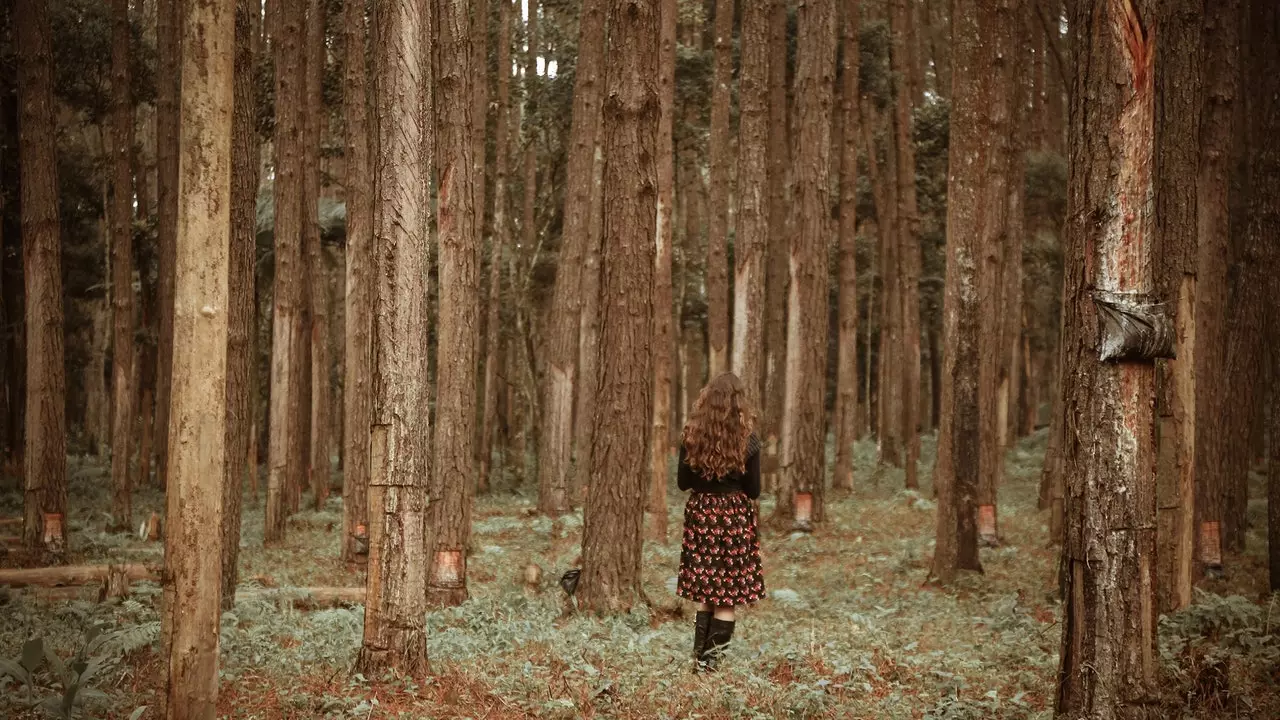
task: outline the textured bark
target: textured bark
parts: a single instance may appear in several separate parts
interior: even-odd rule
[[[302,215],[304,253],[303,270],[304,318],[300,348],[304,348],[303,356],[294,358],[304,363],[302,376],[304,398],[299,412],[304,413],[300,437],[304,475],[312,492],[315,509],[321,509],[328,497],[330,464],[328,443],[329,377],[328,312],[328,274],[321,244],[318,210],[321,180],[320,173],[321,136],[326,115],[321,94],[321,83],[326,53],[324,34],[324,3],[319,0],[307,0],[306,37],[303,80],[304,98],[302,163],[303,171]]]
[[[741,37],[742,63],[739,93],[740,113],[738,171],[738,231],[735,237],[735,260],[732,371],[745,382],[750,400],[757,408],[761,403],[765,308],[765,259],[770,229],[768,168],[769,132],[769,76],[771,61],[769,53],[770,5],[765,2],[743,4]]]
[[[879,234],[879,277],[881,281],[879,316],[879,332],[876,433],[879,465],[899,466],[903,465],[902,444],[902,375],[904,368],[899,356],[901,350],[902,314],[898,233],[898,209],[895,199],[896,194],[895,155],[892,143],[885,154],[886,162],[883,167],[879,161],[874,128],[882,125],[870,102],[864,102],[861,125],[866,149],[867,166],[876,213],[877,227]]]
[[[1225,0],[1205,5],[1203,35],[1203,94],[1199,141],[1198,173],[1196,183],[1198,254],[1195,310],[1197,343],[1195,425],[1207,430],[1196,437],[1195,488],[1196,561],[1204,569],[1218,570],[1222,564],[1221,525],[1224,519],[1224,492],[1233,445],[1224,422],[1229,412],[1226,406],[1231,384],[1242,380],[1228,375],[1226,346],[1229,302],[1228,271],[1230,252],[1229,207],[1232,139],[1239,78],[1240,0]]]
[[[1011,138],[1014,131],[1014,70],[1020,63],[1014,55],[1013,15],[997,7],[998,19],[984,42],[995,46],[997,62],[987,86],[989,91],[984,114],[987,137],[983,151],[990,160],[985,167],[986,179],[979,197],[978,222],[979,232],[978,303],[981,308],[1008,308],[1004,295],[1012,231],[1008,199],[1013,191]],[[987,546],[999,545],[996,510],[998,488],[1003,478],[1004,455],[999,424],[999,389],[1007,366],[1003,333],[1008,312],[981,312],[979,323],[978,350],[978,410],[980,441],[977,498],[980,543]]]
[[[1185,181],[1198,172],[1201,98],[1200,66],[1203,2],[1185,0],[1161,4],[1159,12],[1160,41],[1157,48],[1155,87],[1157,153],[1155,159],[1156,241],[1162,263],[1157,269],[1157,291],[1162,301],[1175,313],[1177,333],[1177,358],[1157,363],[1157,433],[1158,609],[1164,613],[1178,610],[1191,604],[1194,533],[1195,405],[1196,324],[1195,297],[1197,282],[1197,201],[1195,184]]]
[[[1251,78],[1249,113],[1249,133],[1251,137],[1248,172],[1250,178],[1247,233],[1251,245],[1261,248],[1259,260],[1263,263],[1268,292],[1265,297],[1274,298],[1280,284],[1275,275],[1278,260],[1275,239],[1280,233],[1280,7],[1263,0],[1250,0],[1245,27],[1247,35],[1243,56],[1247,67],[1246,77]],[[1280,591],[1280,413],[1274,399],[1280,397],[1280,352],[1271,346],[1268,350],[1269,374],[1268,391],[1271,397],[1269,418],[1268,521],[1269,588],[1274,592]],[[1274,338],[1280,322],[1273,310],[1267,317],[1267,337]]]
[[[25,546],[59,555],[65,548],[64,537],[53,543],[45,543],[44,522],[47,514],[60,514],[65,529],[67,508],[65,386],[63,342],[63,304],[61,282],[61,248],[59,228],[55,108],[52,87],[52,36],[46,3],[39,0],[16,0],[14,7],[14,28],[17,36],[19,157],[20,161],[20,218],[23,247],[26,337],[26,371],[24,475],[25,483],[23,536]]]
[[[566,180],[565,221],[550,314],[550,332],[543,407],[545,412],[539,455],[539,511],[556,517],[568,511],[571,505],[568,490],[573,444],[573,420],[575,391],[578,384],[576,373],[579,348],[581,267],[589,233],[592,181],[602,90],[600,70],[604,63],[605,21],[605,0],[588,0],[583,4],[579,28],[579,53],[576,66],[572,121]]]
[[[428,592],[431,603],[452,606],[466,600],[466,561],[475,483],[474,448],[476,405],[476,339],[479,333],[479,282],[476,228],[478,218],[474,185],[484,179],[475,177],[473,78],[477,71],[472,64],[469,0],[441,0],[438,9],[439,74],[435,88],[440,121],[438,142],[440,147],[438,200],[439,284],[439,320],[437,332],[437,419],[427,526]]]
[[[173,432],[169,433],[170,510],[167,514],[164,583],[172,601],[164,606],[171,630],[168,646],[167,719],[214,719],[217,705],[222,565],[221,561],[226,421],[228,314],[228,255],[231,221],[232,121],[235,32],[234,4],[191,2],[184,8],[181,112],[180,165],[174,283],[172,402]]]
[[[789,277],[787,267],[789,209],[787,177],[790,161],[788,134],[787,62],[769,62],[769,110],[767,172],[769,212],[768,237],[766,246],[765,295],[765,348],[762,411],[765,429],[765,445],[776,449],[780,435],[785,382],[784,368],[786,355],[786,310]],[[771,0],[770,5],[769,36],[769,58],[785,58],[787,53],[787,0]],[[781,497],[780,502],[790,502],[789,498]]]
[[[369,550],[364,631],[356,671],[373,678],[391,670],[420,679],[427,671],[425,618],[427,563],[423,556],[429,446],[427,291],[429,240],[424,231],[430,219],[426,185],[434,141],[425,95],[430,68],[431,13],[425,0],[398,0],[378,5],[374,14],[375,110],[378,143],[374,165],[374,223],[373,396],[369,501]]]
[[[304,65],[302,36],[305,19],[305,0],[278,0],[275,12],[274,58],[276,115],[274,149],[276,155],[274,189],[274,271],[267,497],[264,540],[268,545],[284,540],[286,518],[297,490],[303,486],[300,415],[304,389],[294,353],[300,353],[304,275],[302,195],[304,191],[303,136]]]
[[[796,195],[793,207],[795,217],[790,256],[790,289],[788,303],[786,385],[780,465],[784,476],[783,489],[812,494],[812,521],[816,523],[824,520],[825,412],[829,280],[827,242],[830,228],[828,197],[830,162],[829,154],[836,51],[836,10],[834,0],[819,0],[799,8],[799,38],[795,87],[797,110],[797,131],[795,145]],[[780,502],[775,513],[776,522],[784,521],[783,511],[794,511]]]
[[[581,292],[582,298],[580,318],[578,373],[583,382],[578,383],[575,414],[574,444],[576,461],[571,493],[579,501],[584,500],[590,473],[590,466],[587,460],[590,449],[590,435],[595,413],[596,383],[596,369],[599,361],[601,257],[602,252],[603,172],[604,166],[602,148],[598,143],[594,165],[591,216],[586,253],[584,260]]]
[[[112,0],[112,95],[110,151],[112,170],[112,185],[109,214],[111,238],[111,293],[113,314],[112,367],[112,399],[113,407],[111,469],[113,492],[112,512],[114,525],[122,530],[132,528],[130,464],[134,423],[134,316],[133,291],[132,214],[133,185],[131,155],[133,140],[133,109],[129,70],[129,50],[130,32],[128,0]]]
[[[859,65],[860,0],[850,0],[843,5],[842,39],[843,43],[841,101],[843,123],[840,154],[839,261],[837,392],[834,425],[836,449],[836,460],[832,482],[834,488],[849,490],[853,488],[853,445],[857,438],[857,417],[858,384],[857,367],[858,327],[856,239],[857,167],[859,139]]]
[[[982,570],[977,549],[976,500],[980,458],[979,387],[980,277],[986,238],[984,205],[992,196],[990,167],[999,160],[993,153],[989,93],[1001,70],[996,43],[983,41],[996,33],[1001,17],[998,0],[957,0],[952,7],[953,88],[949,154],[946,265],[943,317],[941,407],[937,462],[934,475],[938,507],[936,545],[931,574],[939,583],[951,584],[959,570]]]
[[[895,105],[896,190],[898,205],[897,231],[900,250],[899,258],[901,317],[901,430],[905,452],[906,488],[918,488],[918,461],[920,453],[919,415],[920,399],[920,338],[919,279],[921,268],[920,222],[917,204],[915,178],[916,172],[912,113],[914,93],[903,93],[900,86]],[[891,24],[894,29],[891,63],[896,77],[911,79],[913,65],[914,25],[911,21],[912,7],[906,0],[895,0]]]
[[[231,219],[228,265],[228,321],[226,355],[226,398],[224,487],[223,495],[222,606],[227,610],[234,604],[241,533],[242,495],[246,472],[253,473],[257,464],[249,457],[253,424],[252,368],[254,320],[254,270],[256,243],[256,208],[260,164],[254,86],[254,39],[260,23],[261,6],[252,0],[237,0],[235,16],[234,103],[232,120]]]
[[[710,195],[708,226],[706,278],[709,354],[709,377],[713,378],[729,369],[728,346],[728,254],[730,183],[730,114],[733,53],[734,1],[730,0],[716,0],[714,26],[714,56],[709,137]]]
[[[510,100],[511,4],[510,0],[499,0],[499,22],[497,54],[495,148],[493,229],[490,243],[489,279],[486,314],[485,373],[477,486],[479,491],[487,491],[490,486],[496,428],[498,422],[499,394],[506,389],[500,374],[503,340],[500,332],[503,266],[503,252],[508,243],[510,232],[508,179],[509,172],[511,125]]]
[[[604,150],[604,238],[601,289],[601,354],[596,381],[598,393],[590,457],[591,474],[584,517],[583,570],[578,595],[583,606],[595,612],[626,613],[640,597],[643,504],[647,473],[644,464],[636,462],[649,447],[652,405],[652,287],[658,190],[655,163],[661,92],[659,86],[660,0],[610,0],[608,24],[611,30],[608,40],[603,132]]]
[[[109,435],[111,404],[106,376],[106,361],[112,334],[112,317],[109,296],[96,290],[91,298],[83,302],[89,316],[89,326],[84,332],[88,346],[88,359],[81,368],[83,397],[83,415],[81,419],[84,439],[90,453],[101,458],[105,453]],[[96,225],[102,232],[100,247],[106,250],[102,259],[110,275],[110,234],[108,224],[104,219]],[[103,196],[104,206],[109,203],[108,197]]]
[[[671,447],[673,358],[674,354],[672,267],[673,249],[673,213],[675,172],[673,130],[677,9],[676,0],[660,0],[660,56],[658,65],[660,111],[657,140],[657,192],[653,297],[653,415],[650,439],[650,477],[647,507],[650,520],[650,536],[664,543],[667,535],[667,496]]]
[[[345,323],[344,406],[343,534],[342,559],[348,563],[356,559],[362,543],[357,536],[362,525],[367,536],[367,499],[370,469],[371,375],[371,333],[373,293],[373,221],[366,53],[368,46],[364,4],[350,0],[344,5],[344,90],[346,201]]]
[[[181,32],[181,0],[157,0],[157,69],[156,144],[157,168],[158,322],[155,412],[156,477],[160,488],[166,487],[170,405],[174,288],[174,245],[177,231],[179,112]]]
[[[1096,293],[1154,293],[1156,281],[1153,192],[1156,36],[1149,4],[1112,0],[1097,8],[1072,4],[1072,65],[1078,69],[1071,94],[1067,242],[1063,260],[1069,280],[1064,308],[1064,417],[1069,419],[1064,438],[1067,521],[1062,575],[1065,601],[1056,713],[1065,717],[1154,718],[1164,714],[1153,702],[1156,690],[1155,565],[1156,531],[1154,403],[1154,363],[1149,360],[1100,361],[1098,343],[1100,324]]]

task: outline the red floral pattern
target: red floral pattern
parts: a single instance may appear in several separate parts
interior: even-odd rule
[[[743,492],[722,494],[693,492],[686,505],[681,560],[676,593],[687,600],[719,606],[734,606],[754,603],[765,595],[755,506]]]

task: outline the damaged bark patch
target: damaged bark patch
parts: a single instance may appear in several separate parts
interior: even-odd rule
[[[1150,361],[1175,358],[1175,327],[1165,304],[1157,302],[1149,294],[1095,291],[1093,297],[1099,318],[1098,352],[1100,361]]]

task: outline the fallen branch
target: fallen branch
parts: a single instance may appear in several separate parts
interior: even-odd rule
[[[159,581],[160,570],[157,566],[141,564],[121,565],[40,567],[23,569],[0,569],[0,586],[7,585],[11,587],[39,586],[44,587],[87,585],[106,582],[112,575],[122,575],[130,581],[143,580]]]
[[[255,600],[263,600],[273,602],[286,602],[300,610],[363,604],[365,600],[365,587],[303,587],[301,588],[272,588],[245,590],[237,590],[236,603]]]

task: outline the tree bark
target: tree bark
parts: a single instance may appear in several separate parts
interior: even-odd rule
[[[843,5],[842,40],[843,44],[841,110],[844,119],[841,142],[839,225],[838,316],[837,391],[834,425],[836,458],[832,485],[834,489],[853,490],[853,454],[857,433],[858,377],[857,373],[858,317],[856,242],[857,167],[859,139],[859,92],[860,52],[859,41],[861,0],[850,0]]]
[[[885,153],[886,163],[882,168],[879,160],[874,128],[881,124],[871,102],[864,102],[861,116],[868,171],[876,212],[876,222],[879,233],[879,274],[881,290],[880,296],[876,434],[879,465],[898,466],[903,465],[902,446],[902,363],[900,359],[902,315],[899,250],[897,239],[898,209],[894,198],[896,194],[895,153],[892,143]]]
[[[231,219],[228,264],[228,321],[226,355],[226,399],[224,483],[223,500],[222,607],[227,610],[233,606],[238,578],[238,560],[241,531],[242,494],[246,471],[254,473],[255,461],[245,462],[250,450],[254,400],[251,383],[254,318],[254,275],[259,167],[259,147],[256,126],[257,112],[253,80],[255,63],[252,39],[259,29],[261,6],[252,0],[237,0],[235,15],[234,103],[232,120]]]
[[[729,369],[728,356],[728,325],[729,319],[727,250],[729,231],[730,176],[730,114],[733,55],[734,1],[730,0],[715,0],[714,52],[709,139],[710,202],[708,226],[706,280],[709,352],[709,377],[713,378]]]
[[[787,62],[770,62],[768,79],[769,109],[767,168],[769,233],[766,245],[765,296],[765,348],[762,411],[765,429],[765,446],[776,453],[781,430],[785,381],[788,275],[787,267],[789,210],[788,203],[788,175],[790,163],[788,121]],[[769,26],[769,58],[787,57],[788,0],[771,0]],[[780,502],[791,503],[791,498],[779,497]]]
[[[214,719],[217,706],[223,534],[209,528],[222,528],[226,425],[228,313],[228,255],[231,222],[232,119],[235,36],[234,5],[191,1],[183,10],[180,165],[174,283],[172,402],[173,432],[169,433],[170,507],[166,523],[164,583],[172,601],[163,607],[169,618],[167,717],[171,720]]]
[[[116,528],[126,530],[132,528],[130,464],[134,423],[134,327],[132,235],[133,227],[133,180],[132,176],[133,108],[129,69],[130,26],[128,0],[112,0],[112,95],[110,152],[113,171],[109,216],[111,227],[111,294],[113,311],[112,390],[113,406],[111,471],[113,491],[113,523]]]
[[[500,330],[501,317],[503,252],[508,243],[510,231],[508,182],[509,176],[511,122],[510,103],[511,1],[499,0],[499,18],[496,89],[497,102],[495,126],[495,158],[493,226],[490,249],[489,280],[486,315],[486,339],[485,378],[481,436],[479,452],[478,490],[484,492],[490,488],[496,426],[498,422],[499,392],[505,389],[505,379],[500,376],[503,340]]]
[[[650,446],[652,399],[652,293],[658,189],[655,164],[661,100],[659,69],[661,11],[659,0],[611,0],[604,105],[604,237],[601,290],[601,354],[597,377],[598,394],[590,457],[591,473],[584,519],[582,580],[578,592],[582,605],[595,612],[626,613],[640,597],[642,532],[646,469],[636,461]]]
[[[1157,151],[1155,159],[1156,239],[1161,264],[1157,268],[1157,290],[1161,298],[1175,313],[1177,358],[1157,363],[1157,473],[1158,611],[1173,612],[1191,604],[1194,535],[1195,423],[1195,367],[1198,345],[1196,335],[1195,300],[1197,281],[1197,201],[1195,185],[1185,181],[1198,172],[1201,98],[1200,61],[1203,6],[1202,2],[1166,2],[1159,6],[1161,37],[1157,50],[1155,86]]]
[[[368,521],[367,500],[370,471],[370,428],[372,408],[371,362],[373,285],[373,200],[370,161],[370,131],[368,122],[367,53],[368,45],[364,3],[348,0],[344,7],[344,90],[346,202],[345,326],[344,407],[343,535],[342,560],[353,562],[365,547]]]
[[[47,4],[38,0],[15,0],[14,26],[17,37],[20,200],[20,219],[23,242],[26,339],[26,371],[24,477],[25,481],[23,538],[25,546],[60,557],[65,550],[65,536],[50,537],[44,522],[51,515],[57,515],[58,528],[65,528],[67,507],[64,343],[55,105],[52,88],[53,74],[52,37]]]
[[[329,354],[328,343],[328,275],[322,247],[318,215],[318,204],[321,183],[320,172],[321,137],[325,115],[321,87],[326,51],[324,36],[324,3],[319,0],[307,0],[306,37],[303,63],[304,113],[302,118],[303,146],[302,154],[303,180],[302,211],[304,256],[303,265],[303,320],[301,340],[302,356],[295,359],[302,363],[303,394],[301,432],[303,476],[311,489],[316,510],[322,509],[328,495],[330,463],[327,439],[328,427]]]
[[[960,570],[982,571],[977,545],[976,500],[980,462],[979,353],[981,273],[989,234],[984,231],[983,203],[1004,199],[991,191],[994,178],[989,168],[1000,160],[991,145],[997,135],[991,128],[989,96],[1001,69],[997,42],[983,41],[995,34],[1002,19],[998,0],[957,0],[952,7],[953,88],[949,154],[958,161],[949,170],[943,329],[941,404],[937,461],[934,473],[937,501],[937,534],[931,576],[944,585],[952,583]]]
[[[583,381],[578,383],[575,414],[574,445],[576,459],[571,494],[578,501],[584,500],[590,474],[589,454],[591,429],[595,415],[597,367],[599,362],[601,257],[602,253],[603,173],[604,164],[602,149],[598,141],[593,168],[593,184],[586,254],[584,259],[581,291],[582,301],[580,316],[578,375]],[[599,141],[601,133],[598,128],[597,137]]]
[[[474,488],[475,361],[479,303],[478,253],[475,241],[478,210],[475,206],[475,184],[484,180],[475,176],[473,77],[478,70],[472,64],[469,0],[442,0],[438,6],[440,71],[436,88],[440,122],[438,212],[439,264],[439,322],[437,332],[437,418],[427,530],[429,572],[428,597],[433,604],[455,606],[467,600],[466,571]]]
[[[424,112],[430,65],[431,12],[425,0],[397,0],[377,5],[374,17],[375,108],[376,136],[374,221],[373,390],[369,500],[369,550],[364,631],[356,671],[373,678],[391,670],[420,679],[427,671],[425,616],[427,608],[424,524],[427,501],[426,475],[429,452],[428,355],[426,278],[429,258],[427,177],[434,145],[432,115]]]
[[[657,140],[657,193],[653,298],[653,415],[650,439],[650,477],[647,507],[650,514],[650,536],[664,543],[667,536],[667,495],[671,454],[672,381],[674,352],[672,268],[673,212],[675,175],[673,129],[677,7],[675,0],[660,0],[660,56],[658,65],[660,111]]]
[[[1194,510],[1196,530],[1196,561],[1201,571],[1219,571],[1223,565],[1223,550],[1221,528],[1225,514],[1224,495],[1233,446],[1225,423],[1229,413],[1226,405],[1231,384],[1243,380],[1228,376],[1227,335],[1229,298],[1228,278],[1230,223],[1229,217],[1231,154],[1239,77],[1241,0],[1225,0],[1205,5],[1203,35],[1203,87],[1196,186],[1197,228],[1197,281],[1195,297],[1196,336],[1198,352],[1195,361],[1195,426],[1207,429],[1196,437]]]
[[[784,475],[783,488],[811,495],[811,522],[824,521],[825,410],[828,318],[828,283],[827,240],[829,232],[829,155],[837,33],[835,0],[819,0],[799,8],[799,44],[796,75],[797,130],[795,146],[796,182],[795,217],[790,256],[790,291],[788,301],[786,387],[780,464]],[[782,512],[798,509],[779,503],[775,512],[776,521],[785,521]],[[805,526],[805,519],[795,514],[796,525]]]
[[[1141,302],[1156,290],[1153,190],[1156,38],[1150,4],[1110,0],[1101,7],[1071,5],[1072,63],[1078,69],[1071,94],[1067,244],[1064,259],[1068,282],[1064,312],[1064,417],[1069,418],[1064,439],[1067,518],[1063,573],[1065,603],[1056,713],[1071,717],[1138,718],[1155,717],[1156,632],[1155,579],[1156,520],[1153,358],[1103,360],[1102,301]]]
[[[764,348],[765,294],[766,290],[765,263],[770,225],[769,180],[768,176],[770,76],[771,64],[769,42],[771,6],[766,2],[743,4],[741,36],[742,65],[739,94],[740,112],[738,171],[738,231],[735,237],[735,259],[732,370],[746,385],[750,402],[758,408],[761,404],[761,384]]]
[[[264,543],[273,544],[284,540],[286,521],[295,491],[304,485],[299,421],[303,396],[302,380],[294,354],[301,352],[299,332],[303,314],[303,222],[304,165],[301,154],[305,146],[301,105],[304,100],[304,61],[302,36],[305,19],[305,0],[277,0],[274,41],[276,114],[274,148],[276,155],[274,189],[274,283],[269,422],[270,428],[269,457]]]
[[[901,408],[902,436],[905,447],[905,482],[907,488],[918,488],[918,462],[920,451],[919,414],[920,382],[920,339],[919,278],[921,265],[920,222],[917,204],[915,180],[916,171],[912,114],[914,93],[904,93],[901,86],[896,94],[895,133],[898,216],[896,226],[898,230],[901,316],[901,349],[902,373]],[[910,79],[912,75],[912,53],[914,24],[910,21],[911,9],[906,0],[895,0],[891,24],[894,28],[891,61],[895,76],[901,79]]]
[[[539,511],[555,517],[566,513],[572,505],[568,490],[573,444],[573,420],[579,340],[581,295],[581,267],[589,233],[592,181],[601,97],[600,67],[604,64],[605,0],[589,0],[583,4],[579,25],[579,53],[576,65],[572,120],[566,179],[563,240],[557,263],[556,280],[550,315],[550,332],[544,406],[545,414],[539,456]]]
[[[163,490],[167,485],[167,458],[170,422],[174,284],[174,247],[177,231],[178,198],[176,194],[178,185],[179,102],[181,79],[179,62],[181,50],[181,0],[157,0],[157,69],[156,144],[157,170],[158,324],[154,435],[157,483]]]

